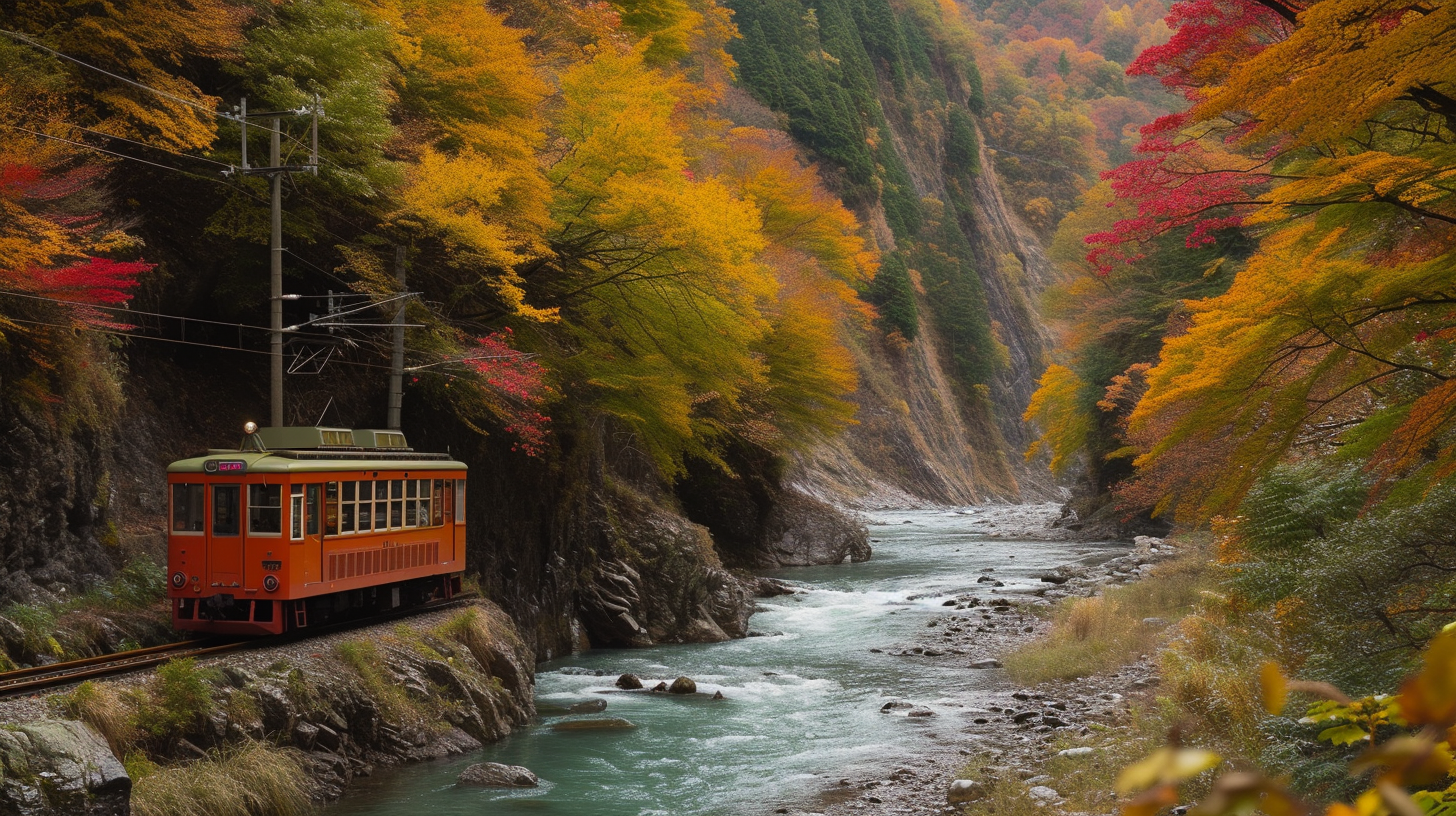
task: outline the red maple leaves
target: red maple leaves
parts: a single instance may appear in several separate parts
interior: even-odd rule
[[[1224,142],[1233,142],[1247,130],[1248,123],[1196,123],[1191,109],[1159,118],[1139,130],[1143,138],[1135,150],[1140,157],[1102,174],[1119,198],[1136,203],[1137,217],[1118,221],[1111,230],[1089,235],[1083,240],[1091,247],[1086,259],[1104,276],[1119,263],[1133,263],[1143,255],[1134,247],[1176,228],[1192,227],[1184,242],[1191,248],[1214,242],[1215,232],[1242,224],[1239,205],[1255,202],[1257,189],[1272,179],[1257,166],[1231,170],[1224,161],[1211,155],[1205,140],[1218,137],[1220,125]],[[1127,74],[1158,76],[1163,84],[1196,104],[1204,88],[1222,82],[1231,68],[1288,35],[1288,23],[1272,9],[1253,0],[1185,0],[1174,5],[1165,21],[1175,30],[1168,43],[1146,49],[1129,67]]]
[[[494,409],[507,420],[505,430],[518,438],[512,449],[534,457],[545,451],[551,418],[540,411],[552,391],[546,381],[546,368],[534,360],[534,356],[515,349],[509,343],[512,333],[510,327],[476,339],[476,347],[462,361],[480,376],[481,382],[494,396]]]
[[[122,305],[131,299],[130,291],[138,285],[137,275],[156,267],[144,261],[120,261],[83,255],[79,248],[84,247],[86,236],[101,226],[101,213],[78,212],[66,200],[89,189],[105,172],[104,168],[88,164],[55,173],[32,165],[0,164],[0,199],[17,208],[15,216],[33,218],[35,223],[48,225],[60,242],[51,252],[53,257],[70,255],[77,260],[51,267],[33,264],[16,267],[0,267],[0,285],[21,293],[71,306],[71,317],[80,324],[101,328],[125,330],[133,327],[116,321],[97,307]]]

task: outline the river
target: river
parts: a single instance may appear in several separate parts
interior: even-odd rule
[[[801,588],[798,594],[762,600],[750,624],[757,636],[719,644],[666,645],[636,650],[592,650],[538,666],[537,705],[560,706],[591,699],[607,699],[606,712],[570,717],[622,717],[639,726],[631,731],[556,732],[549,726],[562,717],[548,717],[477,753],[382,771],[356,782],[344,799],[327,810],[328,816],[476,816],[480,814],[559,816],[722,816],[767,813],[780,806],[807,806],[840,778],[878,771],[934,749],[956,734],[965,718],[976,714],[977,695],[1000,671],[968,669],[972,655],[948,661],[890,654],[924,635],[929,621],[946,613],[947,598],[974,594],[987,600],[1045,587],[1036,577],[1059,564],[1096,562],[1126,551],[1125,545],[1039,542],[990,537],[974,509],[877,512],[870,529],[875,555],[869,562],[768,572]],[[466,766],[482,760],[525,766],[541,777],[540,788],[503,791],[455,786],[455,778]],[[689,697],[616,691],[612,682],[622,672],[637,673],[648,687],[684,674],[695,679],[702,694]],[[933,710],[937,716],[914,718],[880,712],[889,700],[906,700]],[[1003,587],[977,580],[992,575]]]

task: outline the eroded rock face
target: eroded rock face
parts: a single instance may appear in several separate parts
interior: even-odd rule
[[[608,493],[609,539],[591,572],[591,580],[579,589],[580,619],[594,646],[646,646],[654,643],[715,642],[746,636],[755,583],[736,576],[723,567],[707,529],[661,506],[647,496],[619,486]]]
[[[106,743],[85,725],[76,721],[40,720],[0,728],[0,813],[33,816],[64,814],[71,816],[129,816],[131,780]]]
[[[775,567],[838,564],[848,559],[857,563],[869,559],[871,551],[866,528],[852,515],[783,482],[781,476],[730,456],[730,460],[750,475],[733,480],[714,467],[690,466],[689,477],[679,484],[677,492],[689,517],[709,527],[723,559],[729,566],[756,569]]]

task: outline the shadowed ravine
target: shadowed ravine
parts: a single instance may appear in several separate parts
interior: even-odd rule
[[[639,726],[633,731],[565,733],[551,731],[552,716],[476,754],[392,770],[359,782],[330,815],[403,816],[480,813],[621,816],[641,814],[760,814],[780,805],[806,804],[841,777],[907,759],[953,740],[995,673],[967,668],[976,651],[950,661],[890,654],[923,630],[948,597],[975,594],[986,599],[1045,586],[1036,576],[1062,563],[1099,561],[1123,551],[1123,546],[998,540],[973,531],[973,517],[948,511],[879,512],[870,534],[879,540],[871,562],[780,571],[774,575],[801,584],[802,593],[766,600],[751,622],[755,637],[729,643],[592,651],[539,666],[537,704],[560,706],[591,699],[606,699],[607,711],[574,718],[622,716]],[[463,767],[484,760],[527,766],[542,778],[541,788],[509,792],[454,786]],[[694,678],[703,694],[690,698],[614,690],[613,681],[623,671],[638,674],[650,686],[683,674]],[[890,699],[904,699],[934,710],[934,717],[912,718],[879,712]],[[976,583],[987,567],[1005,586],[992,595],[989,583]],[[726,700],[709,699],[720,689]]]

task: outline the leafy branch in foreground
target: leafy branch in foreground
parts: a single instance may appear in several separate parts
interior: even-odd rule
[[[1367,780],[1367,788],[1350,802],[1333,802],[1324,809],[1325,816],[1451,816],[1456,813],[1456,762],[1451,749],[1456,739],[1456,624],[1451,624],[1425,650],[1423,668],[1403,683],[1398,694],[1373,695],[1353,700],[1329,684],[1288,680],[1274,663],[1265,664],[1260,676],[1265,708],[1272,715],[1283,710],[1290,692],[1302,692],[1324,698],[1308,708],[1300,723],[1323,726],[1317,738],[1337,746],[1363,744],[1367,747],[1349,762],[1349,774]],[[1182,801],[1181,788],[1223,763],[1223,758],[1214,752],[1179,745],[1176,732],[1167,746],[1125,769],[1117,781],[1120,794],[1136,794],[1122,809],[1123,816],[1151,816]],[[1189,816],[1247,816],[1255,811],[1274,816],[1306,816],[1320,809],[1290,792],[1283,783],[1257,770],[1230,770],[1215,778],[1202,800],[1188,811]]]

